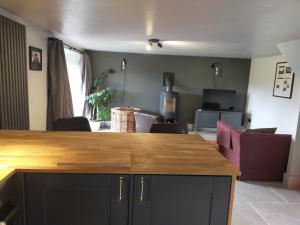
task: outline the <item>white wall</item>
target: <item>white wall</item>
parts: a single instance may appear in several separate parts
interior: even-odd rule
[[[0,14],[18,22],[26,26],[27,50],[27,57],[28,57],[29,46],[37,47],[42,49],[42,59],[43,67],[42,71],[37,71],[29,70],[29,61],[27,58],[28,79],[29,108],[30,130],[45,130],[46,128],[47,99],[47,39],[49,35],[48,32],[45,31],[28,23],[6,11],[0,8]]]
[[[292,134],[293,138],[287,174],[289,176],[300,176],[300,160],[297,156],[300,151],[298,147],[299,138],[297,136],[297,128],[299,119],[300,97],[300,77],[296,73],[292,99],[287,99],[275,97],[272,97],[276,66],[276,62],[283,62],[287,60],[282,56],[274,56],[276,57],[258,58],[252,59],[248,91],[248,98],[246,110],[247,113],[251,114],[251,128],[268,127],[278,127],[277,133],[283,133]]]
[[[300,117],[298,121],[297,133],[295,138],[295,142],[293,144],[290,160],[288,179],[288,183],[292,186],[299,187],[300,189]],[[300,60],[299,62],[300,56],[300,39],[296,40],[283,43],[281,43],[277,45],[279,49],[284,56],[286,58],[290,65],[293,69],[296,75],[295,75],[299,80],[300,78]],[[298,89],[297,89],[295,94],[297,95],[296,98],[300,99],[300,90]],[[298,111],[300,112],[300,101],[297,102],[299,103],[296,103],[298,107]]]
[[[299,63],[300,55],[300,39],[296,40],[287,42],[281,43],[277,45],[279,49],[291,66],[298,76],[300,75],[300,61]]]

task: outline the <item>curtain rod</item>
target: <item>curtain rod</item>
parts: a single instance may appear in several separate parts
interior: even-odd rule
[[[85,52],[81,50],[71,46],[72,45],[69,45],[64,42],[63,41],[63,45],[66,46],[71,50],[73,50],[79,52],[81,54],[83,54]],[[52,37],[47,38],[50,40],[57,40],[59,39]]]
[[[73,50],[79,52],[81,54],[83,54],[85,52],[81,50],[76,48],[69,45],[64,42],[63,41],[64,46],[66,46],[71,50]]]

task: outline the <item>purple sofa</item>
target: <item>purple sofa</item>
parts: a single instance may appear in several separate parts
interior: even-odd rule
[[[230,126],[230,125],[223,121],[218,121],[217,126],[217,142],[219,145],[219,151],[237,168],[241,171],[241,175],[238,180],[273,181],[282,181],[283,175],[286,171],[291,141],[291,135],[279,134],[274,134],[251,132],[243,132]]]

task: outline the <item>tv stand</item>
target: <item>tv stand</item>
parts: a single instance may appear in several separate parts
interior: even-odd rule
[[[230,124],[232,127],[237,128],[241,128],[242,122],[243,113],[241,111],[237,111],[211,110],[207,110],[197,109],[195,113],[195,117],[194,126],[195,130],[199,130],[205,128],[216,128],[217,126],[217,122],[218,120],[222,120]]]

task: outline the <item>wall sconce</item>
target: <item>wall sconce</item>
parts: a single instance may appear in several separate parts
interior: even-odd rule
[[[215,62],[217,63],[213,63],[211,67],[213,69],[213,73],[214,77],[221,77],[223,73],[223,65],[221,63]]]
[[[127,60],[124,58],[123,57],[121,64],[121,71],[125,71],[127,66]]]
[[[213,88],[216,89],[216,78],[220,78],[222,76],[223,72],[223,65],[221,63],[215,62],[217,63],[213,63],[211,66],[211,67],[213,70]]]

